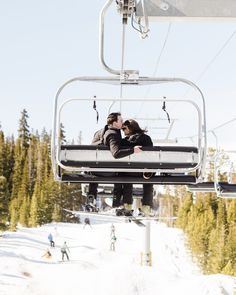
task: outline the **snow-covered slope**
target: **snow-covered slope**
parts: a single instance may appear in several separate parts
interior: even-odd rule
[[[54,294],[61,295],[69,294],[102,295],[174,295],[186,294],[197,295],[233,295],[234,289],[234,278],[222,275],[202,275],[197,266],[192,262],[191,257],[185,247],[184,236],[181,230],[169,228],[162,224],[152,223],[151,232],[152,267],[140,266],[140,259],[143,246],[144,228],[131,223],[120,223],[115,225],[117,239],[115,252],[110,251],[110,237],[111,227],[110,223],[94,225],[92,229],[88,226],[84,228],[82,224],[70,224],[60,223],[47,225],[37,228],[19,228],[17,232],[6,232],[0,240],[0,295],[50,295]],[[49,244],[47,237],[50,231],[53,235],[57,247],[51,249],[52,259],[42,257]],[[61,256],[60,247],[66,241],[70,250],[70,262],[61,262]]]

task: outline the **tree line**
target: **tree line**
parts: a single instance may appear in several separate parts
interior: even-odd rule
[[[174,193],[173,204],[175,212],[177,216],[176,226],[184,230],[186,234],[188,246],[190,247],[193,257],[196,258],[199,264],[205,273],[211,274],[214,273],[219,273],[236,276],[236,199],[223,199],[216,196],[216,193],[211,192],[205,193],[202,192],[194,193],[189,192],[185,187],[176,187]],[[213,181],[214,177],[214,165],[211,161],[209,164],[209,170],[207,174],[207,181]],[[220,175],[222,181],[227,181],[227,174]],[[211,157],[214,152],[214,149],[209,149],[209,156]],[[235,171],[234,174],[234,184],[235,182]]]
[[[18,223],[24,226],[34,227],[40,225],[54,221],[64,221],[69,218],[62,208],[69,208],[78,210],[82,201],[81,188],[79,184],[65,184],[54,181],[50,157],[50,136],[45,129],[40,134],[37,132],[30,132],[28,122],[28,112],[24,109],[21,113],[18,130],[18,137],[5,137],[3,131],[0,127],[0,227],[3,229],[7,227],[11,230],[15,231]]]
[[[69,208],[77,211],[83,203],[80,184],[65,184],[54,181],[50,157],[50,136],[45,129],[40,133],[29,131],[27,110],[21,111],[17,138],[4,136],[4,133],[0,127],[0,229],[16,230],[18,224],[28,227],[33,227],[54,221],[72,221],[62,208]],[[184,230],[188,243],[193,255],[206,273],[222,273],[236,276],[236,201],[217,198],[215,193],[198,193],[194,195],[183,186],[173,187],[166,186],[164,195],[159,200],[169,213],[168,214],[177,216],[176,226]],[[213,180],[212,166],[207,181]],[[62,127],[61,134],[62,140],[65,135]]]

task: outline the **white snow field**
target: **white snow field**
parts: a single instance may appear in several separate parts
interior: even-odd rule
[[[110,243],[111,223],[92,225],[92,229],[87,225],[84,229],[84,224],[54,223],[35,228],[27,228],[19,227],[17,232],[5,232],[0,239],[0,295],[7,295],[71,295],[75,294],[92,295],[181,295],[189,294],[194,295],[234,295],[234,277],[222,275],[203,275],[192,259],[190,254],[186,247],[183,231],[167,227],[163,224],[154,222],[151,225],[151,238],[152,266],[141,266],[140,261],[141,253],[143,249],[145,228],[132,223],[115,223],[116,240],[116,251],[110,251]],[[61,262],[60,247],[65,240],[70,250],[70,261]],[[55,248],[49,248],[48,235],[51,231],[55,242]],[[52,254],[52,258],[48,259],[42,256],[48,247]]]

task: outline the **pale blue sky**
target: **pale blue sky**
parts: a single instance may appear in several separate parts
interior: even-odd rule
[[[101,0],[88,0],[84,1],[72,0],[20,0],[0,0],[0,34],[1,38],[0,61],[0,77],[1,81],[0,94],[0,120],[2,128],[6,135],[16,134],[21,110],[25,107],[29,114],[29,124],[31,128],[41,130],[45,127],[48,131],[51,130],[53,102],[56,91],[68,79],[78,76],[106,76],[110,75],[103,70],[99,60],[98,49],[98,23],[99,13],[105,2]],[[177,77],[185,78],[193,81],[200,87],[206,97],[207,115],[207,128],[211,129],[229,120],[236,117],[236,34],[232,35],[236,30],[236,20],[221,21],[209,20],[205,22],[199,21],[189,22],[172,21],[170,31],[165,48],[160,58],[156,72],[156,76]],[[137,33],[130,29],[127,34],[125,63],[129,69],[139,69],[141,76],[152,76],[154,72],[168,29],[169,21],[157,21],[149,24],[151,31],[148,39],[141,40]],[[106,21],[107,27],[105,36],[107,41],[105,49],[107,63],[113,68],[120,68],[120,18],[114,9],[108,15]],[[220,146],[235,149],[235,122],[217,131],[219,138]],[[83,137],[89,140],[98,126],[95,124],[90,126],[87,132],[85,126],[70,126],[67,134],[72,135],[71,128],[74,128],[72,136],[76,136],[82,129]],[[75,108],[71,111],[70,116],[80,116],[85,120],[91,117],[94,122],[95,113],[91,108],[86,111]],[[178,117],[174,108],[169,107],[172,117]],[[186,134],[192,135],[196,133],[190,129],[186,128]],[[143,88],[142,97],[148,92],[148,88]],[[101,112],[100,125],[103,125],[103,113]],[[229,41],[223,50],[219,52],[227,40]],[[215,141],[209,136],[210,145]],[[202,75],[209,63],[211,63],[206,72]],[[135,112],[133,116],[142,115]],[[219,53],[215,60],[210,62]]]

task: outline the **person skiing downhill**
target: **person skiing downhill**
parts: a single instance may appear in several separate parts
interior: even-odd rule
[[[62,261],[64,261],[64,257],[65,255],[67,259],[69,262],[69,257],[67,251],[70,252],[68,247],[66,243],[66,241],[65,241],[62,246],[61,249],[62,257]]]
[[[87,216],[84,220],[84,227],[83,227],[84,229],[86,225],[89,225],[91,229],[92,227],[90,223],[90,220]]]
[[[112,222],[111,229],[111,236],[115,234],[115,227],[113,223]]]
[[[52,256],[51,251],[50,253],[49,249],[46,249],[45,253],[41,256],[44,258],[50,259]]]
[[[51,233],[48,235],[48,239],[50,243],[50,247],[55,247],[55,242],[54,242],[52,234]]]
[[[117,239],[115,235],[115,234],[114,232],[111,236],[111,242],[110,247],[110,251],[115,251],[115,244]]]

